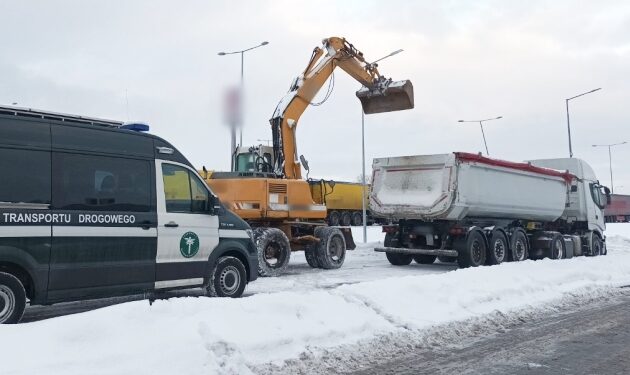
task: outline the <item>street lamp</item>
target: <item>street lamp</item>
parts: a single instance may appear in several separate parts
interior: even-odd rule
[[[494,120],[502,119],[502,116],[497,116],[499,117],[480,120],[458,120],[458,122],[463,123],[470,122],[477,123],[477,121],[480,125],[481,130],[483,138],[487,156],[489,156],[489,153],[487,144],[483,127],[483,122]]]
[[[567,120],[568,138],[569,142],[569,146],[570,158],[574,157],[573,156],[572,148],[571,135],[570,123],[569,110],[569,100],[571,100],[588,94],[592,93],[601,89],[602,88],[597,88],[590,91],[574,96],[570,98],[565,99],[566,104]]]
[[[364,127],[365,121],[364,117],[365,114],[362,107],[361,114],[361,118],[362,160],[362,212],[363,234],[363,243],[367,243],[367,225],[366,198],[366,187],[365,164],[365,140],[364,133],[365,135]],[[403,49],[399,49],[392,52],[387,55],[368,64],[368,66],[374,65],[378,62],[395,55],[400,53],[404,51]]]
[[[259,44],[255,46],[245,49],[237,51],[227,52],[218,52],[218,56],[222,56],[235,54],[239,54],[241,55],[240,96],[240,129],[240,145],[242,146],[242,124],[244,96],[244,56],[245,52],[267,45],[270,42],[264,41]],[[231,157],[232,170],[234,170],[234,154],[236,151],[236,131],[235,126],[232,126],[231,131]]]
[[[591,146],[595,147],[608,147],[609,159],[610,178],[611,180],[611,193],[614,193],[613,174],[612,165],[611,148],[615,146],[626,144],[627,144],[627,141],[624,141],[624,142],[612,144],[594,145]]]

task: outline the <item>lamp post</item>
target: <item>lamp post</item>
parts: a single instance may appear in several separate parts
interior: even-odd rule
[[[366,200],[366,187],[365,164],[365,132],[364,127],[365,121],[365,114],[361,108],[361,129],[362,151],[362,212],[363,234],[363,243],[367,243],[367,223]],[[398,49],[381,58],[376,60],[368,65],[372,65],[387,58],[395,55],[400,53],[404,51],[403,49]]]
[[[627,141],[613,144],[591,145],[594,147],[606,147],[608,148],[609,160],[609,164],[611,185],[611,193],[614,193],[613,174],[612,165],[611,148],[615,146],[626,144],[627,144]]]
[[[570,158],[574,157],[573,156],[572,148],[571,133],[570,125],[569,106],[569,101],[576,98],[595,92],[601,89],[602,88],[597,88],[592,90],[572,97],[565,99],[566,106],[567,120],[568,138],[569,142],[569,146]]]
[[[241,50],[237,51],[225,52],[218,52],[218,55],[221,56],[237,54],[241,54],[241,64],[240,87],[240,101],[239,106],[240,114],[239,118],[240,124],[240,143],[238,144],[242,145],[242,125],[243,119],[242,119],[244,111],[243,112],[244,94],[244,56],[245,52],[267,45],[270,42],[264,41],[259,44],[255,46]],[[234,154],[236,150],[236,132],[235,125],[231,125],[231,154],[230,158],[231,160],[232,170],[234,170]]]
[[[489,153],[487,144],[483,127],[483,122],[494,120],[502,119],[502,116],[498,116],[498,117],[480,120],[458,120],[458,122],[463,123],[471,122],[476,123],[478,122],[480,126],[486,151],[487,156],[489,156]]]

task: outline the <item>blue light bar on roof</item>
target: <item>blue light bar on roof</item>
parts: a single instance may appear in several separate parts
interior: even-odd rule
[[[150,128],[148,124],[142,123],[126,123],[122,125],[121,124],[120,129],[125,129],[133,131],[142,132],[148,132]]]

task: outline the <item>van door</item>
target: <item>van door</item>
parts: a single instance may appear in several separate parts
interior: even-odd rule
[[[218,216],[213,214],[209,204],[210,192],[208,188],[197,175],[195,171],[184,165],[175,162],[156,160],[156,180],[158,223],[158,247],[156,261],[156,277],[155,288],[159,289],[186,286],[197,286],[203,284],[204,279],[210,254],[219,242],[218,230],[219,224]]]
[[[52,246],[50,250],[49,300],[54,301],[139,293],[153,288],[155,272],[155,259],[157,244],[157,220],[154,202],[154,187],[153,160],[54,151],[52,155]]]

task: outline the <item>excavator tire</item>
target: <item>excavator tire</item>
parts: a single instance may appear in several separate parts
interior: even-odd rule
[[[346,244],[344,236],[338,228],[330,227],[320,227],[322,228],[315,232],[315,236],[320,240],[317,246],[316,254],[319,266],[324,269],[336,269],[342,266],[345,260],[346,248]]]
[[[289,262],[291,253],[291,249],[289,240],[284,232],[279,229],[275,228],[259,227],[254,230],[253,234],[258,253],[258,272],[260,276],[278,276],[285,272]]]

